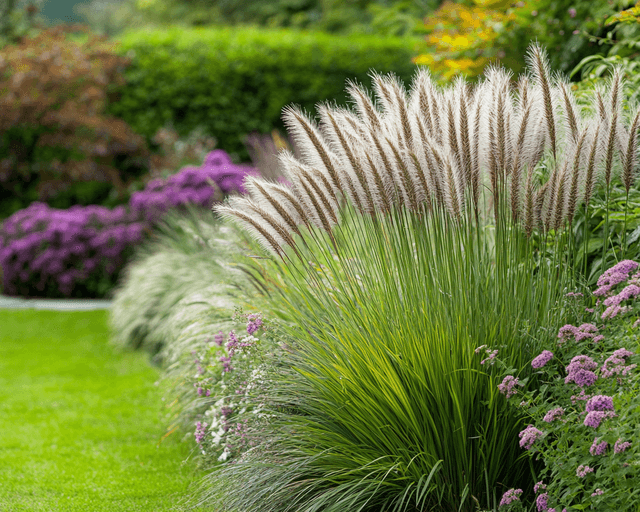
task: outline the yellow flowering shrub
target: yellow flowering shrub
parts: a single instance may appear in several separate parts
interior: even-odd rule
[[[496,59],[505,59],[506,52],[494,44],[501,35],[510,30],[517,24],[521,15],[531,10],[530,4],[537,2],[515,2],[508,0],[473,0],[472,6],[447,1],[431,16],[425,19],[426,38],[424,52],[413,59],[414,63],[428,66],[436,78],[442,81],[448,81],[455,75],[460,73],[470,78],[480,75],[489,62]]]

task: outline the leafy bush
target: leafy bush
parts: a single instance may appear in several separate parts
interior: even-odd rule
[[[113,287],[124,264],[131,255],[134,246],[142,240],[148,227],[120,206],[112,210],[97,206],[76,206],[64,211],[53,209],[42,203],[36,202],[5,220],[0,231],[0,265],[3,271],[4,293],[11,295],[50,297],[103,297]]]
[[[502,0],[474,0],[468,3],[445,2],[436,12],[425,18],[425,27],[428,31],[422,53],[413,59],[415,63],[429,65],[442,80],[447,80],[457,73],[470,77],[478,77],[488,63],[498,61],[516,73],[520,72],[524,65],[521,56],[531,41],[537,41],[551,50],[550,61],[553,68],[568,73],[582,58],[595,52],[597,48],[591,36],[601,35],[605,31],[600,22],[614,12],[610,2],[593,2],[589,0],[539,0],[514,2]]]
[[[545,469],[535,478],[540,481],[536,486],[538,511],[589,508],[600,511],[637,511],[640,485],[637,468],[640,449],[638,445],[638,421],[640,381],[636,368],[640,361],[637,331],[640,321],[639,317],[640,274],[637,261],[623,260],[603,273],[598,279],[597,288],[590,297],[570,293],[570,300],[578,311],[581,325],[568,324],[561,327],[555,344],[532,360],[531,365],[540,378],[538,385],[528,386],[528,379],[519,379],[518,370],[504,365],[496,358],[495,372],[502,378],[501,391],[515,407],[525,412],[532,422],[520,435],[520,446],[528,451],[529,456],[544,459]]]
[[[613,68],[618,67],[622,68],[628,81],[631,101],[638,101],[640,97],[640,70],[637,59],[640,46],[640,4],[632,8],[619,12],[609,17],[603,24],[608,30],[605,38],[591,38],[603,48],[596,54],[585,57],[571,72],[571,77],[580,72],[582,79],[597,79],[606,76]]]
[[[70,25],[43,30],[33,37],[23,39],[18,46],[9,45],[3,48],[0,58],[0,88],[5,92],[0,99],[3,115],[0,121],[0,173],[3,184],[0,200],[31,202],[34,198],[44,202],[67,190],[76,183],[89,181],[106,183],[115,189],[119,197],[124,198],[127,183],[148,170],[149,153],[144,138],[137,134],[122,120],[103,114],[105,103],[113,98],[106,90],[107,84],[122,83],[121,71],[130,61],[106,50],[104,38],[90,36],[85,44],[77,45],[68,35],[88,31],[85,26]]]
[[[245,135],[252,132],[269,133],[275,127],[282,128],[281,109],[289,102],[296,102],[309,109],[318,102],[332,97],[342,104],[347,100],[343,90],[346,78],[370,84],[369,72],[372,67],[384,72],[393,70],[403,79],[408,78],[415,68],[410,61],[412,51],[406,39],[365,36],[340,37],[324,34],[277,30],[260,30],[252,28],[186,29],[173,27],[161,30],[131,31],[114,39],[121,43],[117,51],[125,54],[131,51],[133,66],[125,70],[126,86],[113,87],[120,99],[109,104],[108,111],[113,115],[123,119],[149,141],[153,134],[169,120],[181,136],[200,125],[217,140],[219,145],[244,160],[248,158],[244,143]]]

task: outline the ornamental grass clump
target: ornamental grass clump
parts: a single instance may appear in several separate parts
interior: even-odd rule
[[[577,107],[567,81],[551,76],[542,48],[533,45],[529,54],[530,71],[513,86],[508,73],[493,67],[476,86],[459,79],[448,88],[438,89],[425,69],[418,70],[409,95],[394,77],[374,76],[377,104],[355,83],[348,88],[356,110],[319,106],[320,128],[298,109],[288,108],[284,115],[302,158],[283,153],[280,159],[291,188],[252,177],[245,182],[251,197],[235,198],[214,210],[253,233],[269,256],[253,259],[255,280],[268,292],[264,315],[282,320],[285,331],[295,342],[289,355],[291,371],[281,371],[270,404],[272,417],[259,445],[245,452],[240,460],[212,472],[207,500],[217,510],[288,511],[472,510],[479,506],[494,508],[509,487],[531,494],[530,467],[518,444],[518,434],[526,427],[524,412],[509,406],[500,393],[493,373],[498,357],[520,371],[523,379],[534,371],[528,363],[543,350],[568,312],[563,290],[573,289],[573,274],[567,263],[572,246],[571,227],[577,208],[587,207],[595,188],[619,175],[630,187],[635,178],[639,110],[634,106],[627,124],[621,105],[621,74],[615,73],[607,90],[596,92],[597,115],[587,118]],[[477,357],[473,350],[484,344],[491,348],[490,356]]]
[[[185,212],[170,211],[156,227],[157,235],[140,246],[126,268],[115,290],[109,319],[113,342],[119,346],[136,349],[141,348],[158,355],[167,367],[176,365],[182,370],[181,357],[196,349],[209,338],[213,329],[226,328],[235,303],[232,299],[234,293],[246,283],[244,276],[232,263],[239,253],[235,243],[240,240],[229,227],[223,226],[209,213],[190,206]],[[170,378],[181,373],[173,368]],[[182,374],[177,380],[185,380]]]
[[[636,367],[640,361],[640,345],[638,338],[640,303],[637,298],[623,293],[629,287],[638,285],[640,278],[637,261],[623,260],[600,276],[598,289],[586,297],[572,294],[573,307],[582,313],[584,323],[578,327],[568,323],[559,330],[552,355],[543,366],[534,365],[539,356],[531,362],[538,380],[534,386],[525,378],[515,392],[510,395],[499,389],[514,406],[524,411],[532,424],[519,435],[529,441],[521,444],[531,458],[542,458],[544,466],[537,476],[540,481],[536,488],[536,507],[539,512],[592,509],[600,512],[637,511],[640,498],[640,478],[638,473],[640,424],[640,381]],[[621,308],[616,315],[607,314],[607,303],[612,300]],[[496,368],[501,368],[510,374],[503,378],[509,383],[517,370],[497,364]],[[509,510],[518,510],[519,505],[503,499]]]

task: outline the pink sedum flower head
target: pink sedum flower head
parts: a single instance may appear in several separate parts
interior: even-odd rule
[[[519,498],[522,493],[522,489],[510,489],[504,493],[499,505],[499,507],[505,506],[520,500]]]
[[[498,385],[499,392],[505,395],[507,399],[516,394],[518,392],[514,388],[518,383],[518,379],[513,377],[509,375],[504,378],[502,383]]]
[[[533,445],[538,438],[542,437],[543,433],[532,425],[528,425],[527,428],[520,432],[519,435],[520,439],[519,446],[527,450],[531,449]]]
[[[616,454],[621,453],[625,451],[631,446],[631,442],[624,442],[623,443],[621,439],[618,439],[615,444],[614,447],[614,453]]]
[[[541,490],[546,490],[546,485],[542,482],[544,481],[539,481],[541,482],[537,482],[534,486],[534,491],[536,494]]]
[[[584,478],[587,474],[595,472],[594,471],[594,469],[586,465],[579,465],[576,471],[576,475],[580,478]]]
[[[536,504],[538,512],[546,512],[549,510],[548,501],[548,495],[547,493],[543,493],[538,496],[536,500]]]
[[[550,410],[546,413],[543,419],[544,422],[551,423],[563,416],[565,411],[562,407],[558,407]]]
[[[599,411],[614,411],[613,401],[612,397],[604,395],[595,395],[588,400],[585,408],[586,412]]]
[[[604,492],[603,490],[598,488],[599,489],[596,489],[594,493],[591,494],[592,497],[604,494]]]
[[[598,428],[604,419],[613,417],[616,415],[611,411],[592,411],[587,414],[583,423],[586,427],[587,426],[594,428]]]
[[[608,445],[609,444],[605,441],[598,443],[598,438],[595,438],[591,447],[590,448],[590,452],[592,456],[597,456],[604,455],[606,452]]]
[[[538,369],[544,367],[553,357],[553,353],[545,349],[541,354],[534,358],[531,364],[534,369]]]

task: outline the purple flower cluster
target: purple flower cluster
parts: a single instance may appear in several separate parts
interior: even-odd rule
[[[565,379],[565,384],[573,382],[578,386],[582,388],[590,386],[598,379],[597,375],[593,372],[598,366],[593,359],[585,355],[579,355],[574,357],[566,368],[567,376]]]
[[[537,482],[534,486],[534,491],[536,494],[541,490],[546,490],[546,486],[543,481],[539,481],[541,482]]]
[[[595,472],[594,471],[594,469],[586,465],[579,465],[576,471],[576,475],[580,478],[584,478],[587,474]]]
[[[538,494],[536,501],[537,510],[540,512],[545,512],[549,510],[548,501],[548,495],[547,493],[543,493],[539,495]]]
[[[196,429],[194,435],[196,443],[201,444],[203,440],[206,435],[206,427],[209,425],[206,423],[196,422]]]
[[[112,210],[99,206],[74,206],[67,210],[54,209],[43,203],[35,202],[27,208],[17,212],[4,221],[0,230],[0,265],[3,269],[4,289],[8,295],[47,296],[70,296],[81,284],[90,289],[92,280],[107,279],[115,282],[117,272],[125,262],[127,250],[143,239],[146,224],[120,206]]]
[[[513,388],[518,384],[518,378],[513,378],[515,377],[509,375],[504,378],[502,383],[498,385],[499,392],[505,395],[507,399],[516,394],[517,391]]]
[[[166,180],[157,179],[149,182],[144,190],[132,194],[129,204],[131,210],[142,215],[150,222],[155,222],[170,209],[188,204],[196,205],[209,208],[216,199],[220,200],[226,195],[233,193],[245,193],[243,182],[246,175],[257,174],[256,170],[250,166],[233,164],[228,154],[222,150],[218,149],[211,152],[206,156],[202,166],[198,167],[188,166]],[[216,188],[221,192],[216,198]]]
[[[4,292],[9,295],[42,296],[101,296],[114,285],[133,248],[143,240],[144,235],[169,209],[188,204],[210,207],[217,189],[223,194],[245,191],[242,184],[246,175],[258,173],[255,169],[242,165],[234,165],[223,150],[215,150],[207,155],[201,168],[187,167],[166,180],[155,180],[147,184],[145,190],[132,194],[128,209],[121,205],[112,210],[101,206],[74,206],[67,210],[54,209],[43,203],[34,203],[5,220],[0,229],[0,267],[3,271]],[[109,285],[101,284],[106,280]]]
[[[553,357],[553,353],[545,349],[541,354],[534,358],[531,364],[534,369],[543,368]]]
[[[613,401],[612,397],[604,395],[595,395],[588,400],[586,404],[585,410],[586,412],[599,411],[605,411],[609,410],[612,411],[614,410]]]
[[[524,430],[519,433],[520,440],[519,445],[522,448],[529,450],[533,445],[537,439],[541,437],[543,433],[532,425],[528,425]]]
[[[577,343],[585,339],[591,339],[596,343],[602,340],[603,336],[594,334],[598,332],[598,328],[594,325],[589,323],[585,323],[578,327],[568,324],[564,326],[559,330],[558,337],[560,340],[558,344],[562,345],[571,335]]]
[[[607,378],[616,375],[620,375],[625,376],[638,365],[634,364],[626,366],[625,358],[632,356],[634,353],[623,348],[617,349],[619,350],[614,351],[612,355],[606,359],[604,364],[601,369],[601,373],[602,377]]]
[[[519,501],[519,498],[522,493],[522,489],[510,489],[504,493],[498,507],[506,506],[516,501]]]
[[[604,296],[608,294],[614,286],[627,280],[630,273],[638,268],[638,263],[631,260],[623,260],[607,270],[600,276],[597,282],[598,289],[592,293],[597,296]]]
[[[565,411],[562,407],[558,407],[550,410],[546,413],[543,419],[546,423],[551,423],[557,419],[558,419],[563,416]]]
[[[621,453],[625,451],[631,446],[631,442],[624,442],[623,443],[621,439],[618,439],[615,444],[614,447],[614,453],[616,454]]]
[[[594,428],[598,428],[604,419],[614,417],[615,413],[611,411],[591,411],[593,412],[588,412],[583,423],[586,427],[587,426]]]
[[[247,318],[248,320],[247,326],[247,330],[248,334],[252,335],[259,330],[263,323],[263,321],[260,314],[249,314]]]
[[[609,444],[605,441],[598,443],[598,438],[595,438],[591,447],[590,446],[590,451],[591,455],[596,456],[604,455]]]

